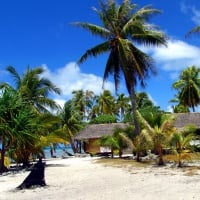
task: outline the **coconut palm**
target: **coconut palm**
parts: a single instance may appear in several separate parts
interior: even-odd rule
[[[147,93],[143,92],[138,92],[136,95],[137,109],[140,109],[148,107],[152,107],[153,105],[153,103],[150,99]]]
[[[88,119],[93,105],[95,100],[95,96],[93,92],[88,90],[85,91],[81,90],[74,90],[76,91],[72,91],[73,96],[72,100],[74,105],[74,107],[79,113],[83,120],[85,119],[86,120]]]
[[[178,92],[178,96],[177,94],[178,99],[180,102],[180,104],[192,109],[195,113],[195,107],[199,105],[200,103],[200,68],[195,67],[197,66],[192,66],[183,70],[180,75],[178,80],[177,81],[173,83],[173,88],[177,90]]]
[[[117,94],[116,105],[118,111],[119,121],[123,121],[124,119],[125,114],[127,110],[129,107],[130,98],[126,96],[123,94],[119,94],[118,96]]]
[[[137,44],[140,44],[148,46],[155,46],[166,45],[166,38],[164,34],[153,25],[148,22],[149,18],[154,15],[160,13],[160,11],[149,6],[138,9],[136,4],[132,4],[130,0],[124,0],[120,6],[114,0],[109,0],[104,3],[100,1],[100,9],[94,9],[98,14],[103,25],[101,26],[85,22],[78,22],[74,23],[76,26],[80,27],[105,40],[105,41],[86,51],[81,57],[78,62],[79,65],[92,56],[97,56],[104,53],[109,52],[109,55],[105,69],[103,80],[105,82],[110,74],[114,76],[115,86],[117,91],[119,84],[121,75],[123,74],[128,91],[130,95],[133,112],[135,115],[136,107],[135,88],[138,81],[143,87],[145,84],[145,78],[147,78],[150,72],[154,72],[153,63],[154,65],[152,58],[138,48]],[[134,118],[134,122],[137,134],[140,133],[139,125],[135,116]]]
[[[49,107],[49,108],[53,109],[58,108],[58,105],[53,100],[48,97],[50,93],[55,92],[53,93],[60,94],[60,89],[55,86],[50,80],[41,77],[42,73],[44,73],[44,69],[39,67],[38,67],[34,69],[30,69],[28,66],[26,71],[21,77],[18,73],[14,67],[8,65],[7,70],[12,76],[14,80],[16,88],[16,90],[20,93],[24,100],[26,100],[30,105],[34,106],[37,111],[48,112],[47,108]],[[1,84],[1,88],[5,86],[5,84]]]
[[[98,111],[98,115],[105,114],[115,115],[117,111],[116,110],[115,104],[115,100],[110,91],[108,90],[104,90],[103,93],[102,93],[98,96],[96,100],[96,104]]]

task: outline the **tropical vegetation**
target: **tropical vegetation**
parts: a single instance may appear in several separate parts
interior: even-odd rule
[[[0,172],[7,171],[8,157],[17,163],[22,163],[23,167],[29,166],[31,160],[44,153],[44,148],[47,147],[54,149],[56,145],[61,143],[65,145],[70,144],[74,153],[79,152],[79,147],[74,139],[75,134],[89,124],[124,122],[130,124],[125,130],[117,129],[109,136],[101,138],[100,144],[111,147],[113,157],[115,152],[121,157],[125,148],[130,147],[138,162],[142,155],[146,155],[149,150],[158,155],[158,164],[163,166],[164,162],[163,156],[165,149],[173,149],[178,159],[178,166],[182,166],[182,161],[187,149],[190,148],[191,141],[194,137],[186,131],[175,130],[171,116],[154,103],[146,92],[137,92],[136,90],[138,85],[145,86],[147,77],[156,71],[154,68],[154,60],[146,53],[141,50],[142,45],[147,47],[154,46],[166,46],[167,42],[167,37],[158,27],[151,24],[149,20],[153,16],[161,11],[150,6],[146,6],[139,8],[129,0],[124,0],[121,4],[117,4],[114,0],[108,0],[104,2],[100,2],[100,9],[94,8],[102,23],[102,26],[85,22],[77,22],[73,25],[80,27],[101,38],[103,42],[87,50],[78,61],[79,65],[92,56],[95,57],[104,53],[108,53],[108,57],[104,72],[103,85],[110,75],[113,75],[116,90],[117,92],[121,78],[125,80],[126,87],[129,95],[121,94],[117,94],[113,95],[110,90],[102,90],[101,94],[96,94],[92,91],[80,89],[72,92],[72,98],[67,100],[62,108],[60,107],[53,98],[52,94],[61,95],[61,90],[48,79],[43,77],[45,70],[41,67],[36,67],[32,69],[29,65],[23,74],[19,74],[13,66],[8,66],[7,71],[12,77],[13,83],[11,84],[4,82],[0,83]],[[175,97],[171,102],[176,104],[173,108],[173,112],[190,112],[191,108],[194,113],[196,107],[200,105],[200,68],[194,65],[188,67],[181,72],[179,77],[172,86],[176,92]],[[189,35],[200,30],[198,26],[188,33]],[[195,133],[195,128],[190,133]]]
[[[136,44],[139,44],[147,46],[155,46],[166,45],[167,42],[165,34],[156,27],[149,23],[149,19],[154,15],[160,13],[160,11],[149,6],[146,6],[140,9],[137,8],[136,4],[132,4],[130,0],[126,0],[120,5],[113,1],[100,2],[100,9],[94,9],[97,13],[102,23],[102,26],[85,22],[77,22],[73,24],[78,26],[103,39],[104,41],[91,48],[84,53],[78,61],[78,64],[82,63],[91,56],[97,56],[103,53],[109,53],[108,59],[105,68],[103,80],[105,82],[110,74],[113,75],[116,89],[117,91],[119,84],[121,75],[123,75],[125,80],[126,85],[131,101],[135,130],[138,135],[140,134],[140,129],[136,114],[136,86],[138,82],[143,86],[145,86],[145,80],[151,72],[154,72],[154,61],[149,55],[140,50]]]

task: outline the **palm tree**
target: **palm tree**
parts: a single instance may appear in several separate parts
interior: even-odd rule
[[[152,107],[153,105],[153,103],[149,98],[148,94],[144,92],[138,92],[136,95],[137,108],[140,109],[148,107]]]
[[[105,114],[115,115],[116,113],[115,103],[115,99],[114,98],[109,90],[104,90],[103,93],[98,96],[96,101],[96,105],[98,109],[98,115]]]
[[[30,105],[34,106],[37,111],[48,112],[47,107],[51,108],[52,109],[58,108],[58,105],[55,103],[56,102],[48,97],[51,92],[58,94],[62,93],[61,92],[51,81],[45,78],[40,77],[44,71],[44,69],[40,68],[31,69],[28,67],[25,73],[21,76],[17,72],[14,67],[8,65],[7,70],[13,77],[16,85],[16,90],[20,93],[24,100],[26,100]],[[5,86],[5,84],[1,84],[1,88]]]
[[[0,99],[0,135],[1,149],[0,154],[1,152],[0,167],[0,172],[2,172],[6,171],[6,168],[4,164],[5,155],[11,146],[13,141],[13,134],[11,124],[13,122],[13,118],[21,105],[21,102],[16,93],[12,88],[8,87],[6,87],[1,91],[2,93]]]
[[[141,134],[136,136],[136,137],[133,141],[134,149],[136,152],[136,161],[140,162],[140,156],[142,152],[146,152],[151,149],[152,149],[153,144],[152,139],[149,133],[144,128],[141,132]]]
[[[185,135],[181,132],[176,132],[172,135],[171,140],[171,144],[178,156],[178,167],[182,167],[182,155],[184,151],[185,150],[191,147],[190,143],[193,138],[193,135],[191,134]]]
[[[166,45],[166,38],[164,34],[154,26],[147,21],[152,15],[160,13],[160,11],[149,6],[146,6],[138,10],[136,4],[132,4],[130,0],[124,0],[121,5],[118,6],[114,0],[108,0],[106,3],[100,2],[100,10],[94,9],[99,16],[103,26],[101,26],[85,22],[76,22],[75,25],[91,32],[92,34],[104,39],[105,41],[86,51],[78,61],[78,65],[82,63],[89,57],[93,56],[95,57],[104,53],[109,52],[109,55],[105,69],[103,80],[104,83],[110,74],[114,76],[114,80],[116,89],[117,91],[120,80],[121,74],[123,74],[130,97],[133,111],[135,115],[136,107],[135,88],[138,81],[142,86],[146,86],[144,81],[148,76],[150,72],[154,72],[153,65],[154,63],[152,58],[140,50],[136,44],[142,44],[148,46],[155,46]],[[139,125],[135,116],[134,118],[134,122],[137,134],[140,133]]]
[[[2,145],[1,154],[1,158],[0,171],[5,171],[4,164],[4,158],[5,154],[13,150],[14,150],[15,154],[17,157],[21,156],[21,161],[23,162],[24,166],[28,164],[28,159],[30,155],[32,148],[39,139],[39,124],[37,120],[38,115],[28,103],[24,101],[24,99],[14,90],[10,87],[3,88],[2,95],[0,98],[0,134],[1,138],[0,140]]]
[[[126,96],[123,94],[119,94],[117,97],[116,102],[116,106],[118,111],[119,121],[123,121],[124,119],[125,114],[127,110],[129,107],[130,98]]]
[[[92,108],[93,105],[95,100],[95,96],[93,92],[88,90],[85,91],[81,90],[76,90],[72,92],[73,96],[72,101],[73,101],[74,107],[80,114],[81,117],[82,115],[82,120],[88,120],[88,119],[90,116]]]
[[[71,145],[72,149],[74,153],[77,153],[78,151],[77,147],[75,146],[74,137],[73,137],[82,127],[81,118],[80,113],[77,112],[75,108],[74,110],[73,103],[74,103],[73,100],[70,100],[66,102],[63,109],[59,115],[61,119],[62,127],[62,128],[66,135],[67,139],[67,140]]]
[[[182,71],[179,77],[179,80],[173,83],[173,88],[177,90],[178,92],[178,99],[180,102],[180,104],[185,106],[189,108],[191,107],[194,113],[195,111],[195,107],[200,104],[200,75],[199,77],[200,72],[200,68],[195,67],[197,66],[192,66],[187,68]]]
[[[163,154],[163,148],[167,146],[169,142],[169,139],[172,133],[175,131],[174,126],[174,119],[172,116],[168,115],[162,115],[161,120],[158,121],[157,124],[152,127],[150,123],[142,117],[142,115],[138,112],[137,111],[138,117],[143,126],[143,131],[147,132],[150,136],[152,138],[153,144],[158,154],[158,159],[159,157],[158,164],[159,165],[164,165]]]
[[[123,148],[127,147],[126,142],[125,142],[123,134],[124,134],[124,130],[120,128],[116,128],[113,133],[113,134],[108,136],[104,136],[100,138],[100,144],[104,146],[107,146],[111,148],[111,156],[113,159],[114,155],[114,150],[118,150],[119,157],[121,158],[123,153]]]

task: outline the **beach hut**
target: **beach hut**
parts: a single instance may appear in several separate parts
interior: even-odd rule
[[[100,146],[100,143],[99,145],[98,140],[103,136],[107,136],[112,135],[115,129],[117,128],[121,128],[123,129],[128,127],[128,124],[122,123],[110,123],[106,124],[92,124],[87,126],[76,134],[74,138],[76,140],[83,145],[81,145],[81,146],[84,152],[87,153],[93,154],[94,153],[107,153],[111,152],[111,149],[108,147],[104,146]]]
[[[193,125],[197,128],[197,132],[200,133],[200,113],[176,113],[174,114],[175,118],[175,126],[177,129],[181,129],[188,125]]]
[[[128,127],[128,124],[124,123],[109,123],[107,124],[94,124],[88,125],[83,129],[76,134],[74,138],[79,144],[83,144],[81,146],[80,153],[82,149],[85,153],[91,153],[89,154],[98,153],[107,153],[111,151],[109,147],[101,146],[98,142],[99,138],[103,136],[113,135],[114,129],[118,127],[123,129]],[[172,113],[175,117],[175,124],[174,124],[176,128],[181,129],[188,125],[194,125],[197,129],[197,134],[200,134],[200,113]]]

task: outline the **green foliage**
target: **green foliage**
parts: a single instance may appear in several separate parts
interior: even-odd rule
[[[78,61],[78,65],[82,63],[90,57],[95,57],[104,53],[109,53],[108,59],[105,67],[103,79],[103,84],[108,79],[109,75],[113,75],[116,90],[118,90],[121,77],[123,75],[129,95],[131,99],[132,112],[135,113],[137,107],[135,103],[135,88],[137,84],[145,87],[145,80],[149,75],[151,73],[155,73],[154,62],[152,58],[147,54],[139,49],[137,44],[141,44],[147,46],[159,46],[166,45],[167,39],[164,33],[156,26],[149,23],[149,19],[154,15],[160,13],[160,11],[149,6],[145,6],[140,9],[129,0],[123,1],[120,5],[115,1],[106,0],[108,1],[100,2],[100,9],[95,9],[102,23],[102,26],[86,22],[76,22],[74,25],[88,31],[94,35],[99,37],[105,41],[89,49],[82,55]],[[135,128],[138,135],[139,133],[139,127],[137,119],[135,117],[134,120]]]
[[[188,108],[192,108],[194,112],[195,111],[195,107],[199,105],[200,105],[200,91],[199,93],[200,85],[200,68],[199,68],[195,66],[190,66],[192,67],[188,67],[181,72],[179,76],[179,80],[173,83],[173,88],[178,91],[177,95],[176,95],[180,105],[182,105]]]
[[[193,138],[193,135],[191,134],[185,136],[182,132],[175,132],[172,136],[170,142],[171,145],[174,150],[174,151],[177,155],[178,159],[178,166],[181,167],[182,165],[182,160],[188,152],[185,153],[186,150],[191,149],[191,147],[190,143]]]
[[[116,123],[117,121],[116,117],[112,115],[107,114],[103,114],[101,115],[100,115],[97,117],[93,119],[88,123],[93,124],[97,124],[112,123]]]

